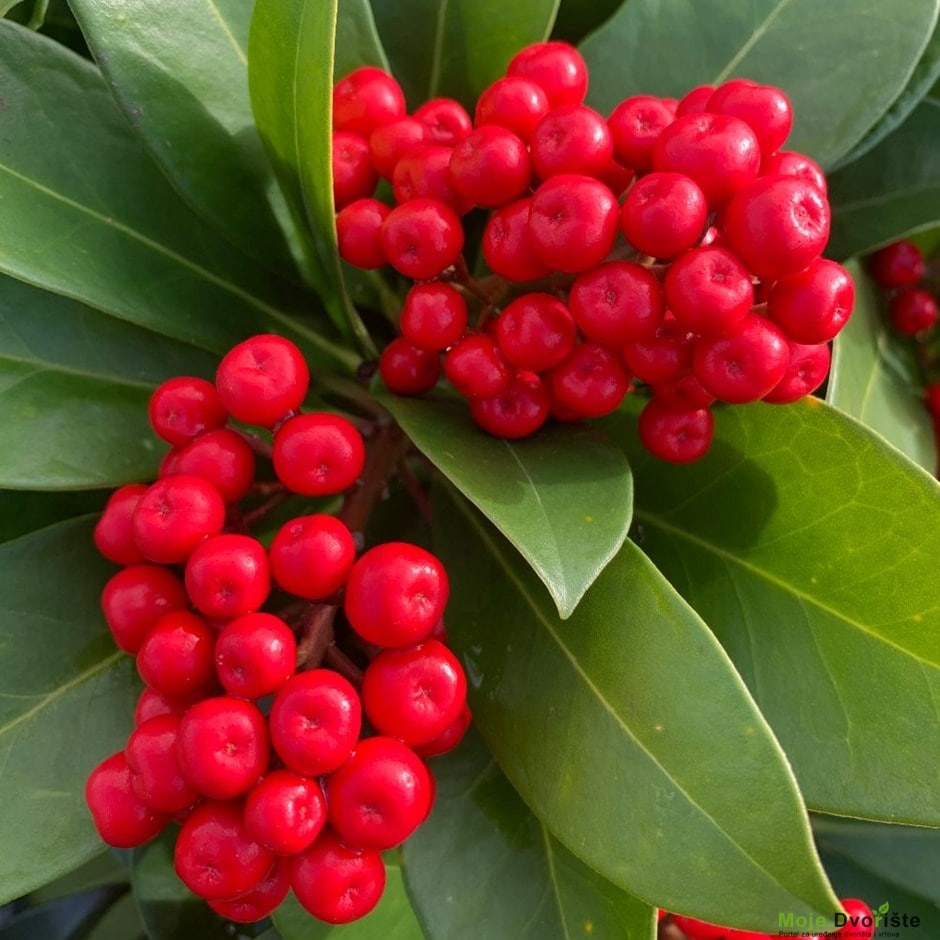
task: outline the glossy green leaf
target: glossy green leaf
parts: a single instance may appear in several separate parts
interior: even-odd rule
[[[332,85],[338,0],[286,0],[280,3],[257,3],[249,35],[249,87],[256,124],[296,219],[305,220],[309,234],[310,272],[334,322],[346,333],[355,333],[365,351],[371,350],[371,340],[346,294],[338,252],[334,216],[331,157],[332,133]]]
[[[826,394],[827,401],[876,431],[931,473],[936,469],[937,458],[932,425],[918,389],[919,379],[910,343],[892,331],[884,313],[878,292],[860,264],[852,261],[848,266],[856,285],[856,304],[851,318],[834,343],[833,363]]]
[[[375,66],[390,71],[390,66],[377,31],[372,9],[369,0],[338,0],[336,27],[334,62],[333,66],[335,78],[340,78],[359,67],[367,65]]]
[[[716,410],[716,439],[708,456],[683,468],[664,464],[642,452],[633,420],[623,422],[618,436],[630,456],[636,479],[638,536],[649,555],[709,624],[732,658],[789,757],[809,807],[835,814],[940,826],[940,794],[935,773],[940,762],[940,732],[935,705],[940,695],[940,610],[935,563],[940,555],[940,489],[938,483],[872,432],[815,398],[788,406],[754,405]]]
[[[404,845],[404,874],[415,909],[428,937],[484,937],[488,940],[567,940],[575,936],[640,940],[654,940],[654,909],[608,883],[564,848],[532,814],[494,762],[478,735],[472,729],[457,750],[431,763],[437,787],[433,811],[428,820]],[[467,871],[480,873],[473,885],[467,885]]]
[[[30,905],[38,905],[103,886],[114,885],[129,885],[129,873],[112,851],[106,851],[63,876],[31,893],[28,898]]]
[[[11,490],[0,490],[0,542],[8,541],[57,522],[77,516],[101,511],[109,494],[106,490],[49,492],[39,491],[34,492]]]
[[[850,150],[902,93],[937,21],[937,0],[894,0],[889,6],[877,0],[760,0],[745,4],[729,4],[723,0],[661,0],[626,4],[580,47],[592,72],[588,101],[606,114],[625,97],[640,94],[680,96],[698,84],[716,84],[735,76],[781,86],[792,101],[795,121],[786,148],[805,151],[827,167]]]
[[[620,450],[591,428],[549,427],[532,437],[518,441],[497,440],[481,433],[468,417],[464,403],[384,395],[380,398],[418,448],[490,519],[527,560],[548,589],[562,618],[570,615],[595,579],[619,550],[629,529],[633,494],[630,470]]]
[[[347,925],[333,926],[316,920],[302,908],[292,894],[271,917],[283,940],[423,940],[423,935],[404,888],[401,871],[398,865],[386,859],[386,886],[381,899],[375,909],[365,918]]]
[[[519,0],[510,4],[497,0],[372,0],[375,18],[394,73],[401,83],[412,109],[434,97],[447,96],[456,98],[472,111],[476,98],[485,87],[503,74],[510,59],[523,46],[544,40],[551,32],[559,0]]]
[[[317,331],[281,312],[281,286],[197,218],[170,186],[115,107],[97,68],[55,43],[6,21],[0,21],[0,79],[5,104],[0,137],[0,204],[5,222],[0,229],[0,272],[81,301],[161,334],[219,352],[251,332],[271,328],[295,337],[322,361],[343,364],[348,358]]]
[[[247,40],[253,2],[243,0],[69,0],[90,47],[124,113],[176,188],[202,216],[245,252],[288,274],[296,270],[274,211],[286,218],[286,206],[271,200],[280,195],[253,123],[247,85]]]
[[[838,258],[865,253],[915,231],[930,228],[940,223],[940,98],[928,97],[917,107],[900,127],[860,159],[831,175],[829,179],[829,194],[832,207],[832,229],[827,255]]]
[[[0,400],[6,418],[0,427],[0,487],[46,489],[102,486],[151,477],[166,447],[155,438],[147,421],[147,401],[156,384],[174,375],[191,374],[211,377],[217,360],[201,350],[165,338],[103,314],[67,298],[36,289],[11,278],[0,276]]]
[[[590,33],[601,27],[615,12],[622,4],[623,0],[594,0],[590,3],[585,3],[581,0],[561,0],[552,32],[552,38],[573,43],[577,43]]]
[[[91,536],[93,520],[85,519],[65,522],[0,546],[0,783],[5,798],[0,802],[0,828],[6,844],[16,849],[0,856],[0,901],[15,898],[71,870],[103,849],[82,797],[87,773],[103,758],[122,748],[132,725],[133,707],[140,687],[132,659],[116,649],[98,608],[101,589],[114,569],[94,552]]]
[[[515,552],[467,501],[450,488],[435,506],[435,547],[454,577],[447,617],[449,640],[465,664],[475,722],[502,770],[546,827],[572,852],[613,883],[648,903],[743,928],[765,930],[775,925],[779,909],[830,916],[836,905],[814,854],[806,815],[784,755],[723,651],[705,626],[632,542],[627,542],[566,622],[558,619],[543,588]]]

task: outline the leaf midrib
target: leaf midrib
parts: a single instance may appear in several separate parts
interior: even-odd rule
[[[7,362],[36,367],[33,371],[22,377],[26,379],[44,373],[52,373],[81,378],[110,385],[118,385],[149,390],[155,388],[158,382],[148,382],[141,380],[136,380],[108,373],[98,373],[78,368],[25,357],[19,357],[0,352],[0,363]]]
[[[783,8],[787,6],[790,0],[780,0],[751,34],[748,39],[715,77],[712,84],[718,85],[726,80],[737,66],[750,52],[769,30],[773,22],[779,15]]]

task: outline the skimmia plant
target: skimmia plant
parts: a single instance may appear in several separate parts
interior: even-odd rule
[[[776,935],[930,938],[940,935],[940,503],[936,477],[940,355],[935,325],[940,241],[940,2],[644,0],[254,0],[16,0],[0,4],[0,573],[3,591],[0,676],[0,939],[268,938],[759,940]]]

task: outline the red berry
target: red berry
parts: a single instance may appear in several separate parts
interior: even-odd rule
[[[358,200],[371,197],[378,182],[378,176],[372,164],[369,153],[369,144],[367,138],[359,134],[346,132],[335,132],[332,136],[332,177],[334,205],[338,211]]]
[[[704,111],[709,100],[715,89],[712,85],[700,85],[690,90],[677,104],[675,111],[675,117],[681,117],[687,114],[699,113]]]
[[[510,130],[493,125],[484,125],[474,130],[455,146],[450,158],[450,176],[458,192],[475,205],[485,207],[497,207],[518,198],[528,189],[532,173],[526,144]]]
[[[145,564],[127,567],[111,577],[104,587],[101,598],[101,605],[106,621],[119,648],[133,656],[138,652],[147,634],[166,613],[175,610],[186,610],[189,602],[183,583],[174,572],[156,565]]]
[[[361,740],[347,762],[326,779],[326,788],[330,826],[343,841],[358,847],[385,851],[404,842],[425,819],[430,811],[433,794],[430,774],[425,764],[407,745],[393,738],[377,736]]]
[[[381,353],[378,364],[381,377],[387,388],[394,394],[409,396],[421,395],[430,390],[437,384],[441,373],[441,366],[439,353],[416,347],[403,337],[398,337],[390,342]]]
[[[455,262],[463,249],[464,239],[463,230],[459,217],[450,206],[432,199],[420,198],[394,208],[384,221],[380,235],[381,244],[390,264],[401,273],[416,280],[426,280],[435,277]]]
[[[497,319],[495,330],[498,345],[505,359],[516,368],[537,372],[548,370],[560,364],[573,350],[577,336],[575,322],[566,306],[554,296],[546,293],[532,293],[522,295],[507,305]]]
[[[628,193],[621,210],[621,228],[626,238],[638,251],[656,258],[671,258],[692,247],[700,241],[705,231],[708,209],[704,193],[695,182],[683,174],[659,172],[649,174],[638,180]]]
[[[537,123],[549,110],[548,98],[540,86],[522,77],[508,76],[499,79],[482,92],[477,102],[474,121],[475,125],[496,125],[507,129],[524,141],[528,142]]]
[[[451,285],[439,282],[416,284],[408,293],[404,302],[400,323],[402,334],[409,343],[420,349],[435,351],[447,349],[458,341],[466,330],[468,319],[467,304],[462,294]]]
[[[451,207],[459,216],[467,213],[474,204],[457,190],[450,169],[451,158],[454,151],[453,147],[426,144],[402,156],[395,168],[392,179],[393,195],[398,205],[420,198],[431,199]]]
[[[317,776],[335,770],[347,760],[358,739],[361,728],[361,708],[359,696],[350,682],[332,670],[314,669],[296,674],[283,685],[276,695],[269,718],[272,745],[278,756],[291,771],[306,776]]]
[[[853,310],[855,294],[853,281],[847,270],[836,262],[818,258],[802,271],[777,281],[770,290],[767,301],[767,314],[793,342],[804,344],[821,344],[833,339],[846,324]]]
[[[664,284],[666,303],[681,328],[707,336],[722,335],[728,332],[747,315],[754,302],[754,292],[748,271],[734,253],[723,248],[710,246],[690,250],[675,260],[668,270]]]
[[[248,794],[245,803],[245,827],[251,837],[269,850],[280,855],[296,855],[308,849],[326,825],[327,807],[323,789],[317,781],[285,770],[270,771]]]
[[[262,333],[234,346],[223,358],[216,373],[216,384],[220,397],[228,410],[238,421],[270,428],[274,426],[289,413],[299,408],[307,394],[309,382],[309,371],[302,354],[295,344],[283,337]]]
[[[342,259],[358,268],[370,270],[384,266],[387,262],[380,240],[380,233],[383,222],[391,210],[386,204],[373,198],[361,198],[345,206],[336,217],[336,223],[339,254]]]
[[[822,169],[815,161],[803,154],[792,151],[780,151],[765,158],[762,163],[761,174],[765,176],[792,176],[800,178],[814,186],[825,196],[827,192],[827,182]]]
[[[537,374],[527,371],[519,371],[512,378],[508,386],[497,396],[473,399],[470,404],[470,413],[474,422],[486,432],[496,437],[507,439],[524,438],[536,432],[548,418],[551,406],[551,396],[545,383]]]
[[[470,133],[473,126],[469,115],[460,103],[450,98],[438,98],[430,100],[418,107],[413,116],[425,129],[426,140],[431,143],[452,147]]]
[[[831,356],[828,344],[806,345],[790,343],[789,363],[785,375],[771,391],[764,396],[764,401],[776,404],[786,404],[794,402],[812,393],[822,384],[829,372]]]
[[[729,246],[759,279],[771,281],[797,273],[819,257],[829,237],[830,207],[823,194],[805,180],[791,176],[762,177],[739,191],[726,207],[723,219],[723,230]]]
[[[699,459],[707,452],[713,439],[714,421],[712,414],[706,407],[687,411],[672,409],[654,397],[645,406],[640,416],[638,428],[640,441],[650,453],[662,460],[678,464],[685,464]]]
[[[651,337],[661,324],[665,310],[663,291],[659,280],[647,268],[631,262],[613,261],[598,266],[581,275],[576,279],[569,292],[569,307],[577,325],[585,337],[601,345],[618,348],[629,342]]]
[[[382,650],[365,670],[361,695],[366,716],[379,733],[397,738],[409,745],[426,744],[441,735],[459,716],[464,708],[467,688],[463,669],[454,654],[442,643],[433,639],[428,639],[417,645],[401,649]]]
[[[137,655],[138,672],[146,684],[167,697],[180,699],[195,698],[210,693],[216,686],[214,663],[215,632],[203,618],[184,610],[166,613],[151,629],[144,640]]]
[[[890,288],[913,286],[925,275],[925,261],[921,250],[911,242],[902,240],[890,244],[873,253],[868,260],[868,266],[872,277],[881,287]]]
[[[132,772],[123,753],[117,753],[105,759],[92,770],[85,785],[85,799],[100,837],[109,845],[120,848],[131,848],[139,846],[149,841],[162,831],[169,819],[166,815],[155,811],[138,797],[132,788]]]
[[[747,123],[757,136],[763,154],[770,155],[778,151],[790,133],[793,121],[792,107],[787,96],[778,88],[738,79],[724,83],[715,90],[706,106],[707,111],[735,117]]]
[[[940,418],[940,381],[928,384],[924,388],[924,399],[925,405],[929,413],[935,418]]]
[[[248,492],[254,479],[256,463],[253,449],[243,436],[231,429],[222,428],[207,432],[179,450],[174,467],[174,473],[201,477],[211,483],[221,496],[226,504],[238,503]]]
[[[232,899],[253,889],[267,876],[275,862],[274,855],[249,837],[243,822],[241,803],[236,801],[223,802],[206,802],[197,807],[184,823],[177,837],[174,855],[174,868],[181,881],[199,897],[210,900]]]
[[[213,799],[225,800],[247,792],[268,768],[269,746],[267,723],[264,716],[253,703],[227,695],[202,700],[194,705],[182,716],[177,737],[177,754],[180,768],[186,780],[202,794]]]
[[[163,439],[173,445],[185,444],[205,431],[221,427],[225,424],[228,416],[212,383],[200,378],[190,377],[175,377],[161,384],[151,396],[148,408],[150,423],[156,433]]]
[[[426,131],[424,125],[414,118],[403,117],[395,121],[378,127],[369,135],[369,152],[373,165],[380,176],[387,180],[391,179],[396,165],[401,158],[423,144],[426,139]]]
[[[579,104],[572,104],[553,108],[543,117],[533,131],[530,141],[530,149],[534,174],[542,180],[561,174],[579,174],[587,176],[597,176],[604,172],[613,156],[613,147],[610,130],[601,115],[589,107]]]
[[[665,407],[675,411],[692,411],[707,408],[716,401],[715,396],[705,390],[693,373],[689,372],[679,378],[656,384],[652,386],[655,399]]]
[[[353,629],[367,642],[386,647],[410,646],[428,636],[443,613],[449,595],[449,581],[443,566],[435,556],[418,546],[402,542],[388,542],[371,548],[355,562],[347,582],[344,603],[344,611]]]
[[[231,899],[211,899],[207,901],[208,906],[220,916],[237,923],[254,923],[265,918],[275,911],[285,899],[290,889],[290,865],[286,859],[279,859],[275,863],[270,872],[252,889]]]
[[[482,250],[485,261],[494,273],[513,281],[525,282],[547,277],[551,272],[551,268],[540,261],[535,255],[528,225],[531,203],[531,198],[525,198],[509,204],[493,212],[484,230],[482,241]]]
[[[214,662],[219,680],[230,695],[248,699],[258,699],[276,693],[294,673],[297,654],[296,641],[292,631],[282,619],[269,613],[254,612],[232,620],[220,631],[215,645]]]
[[[179,715],[166,714],[152,718],[139,726],[129,737],[125,750],[128,765],[132,771],[132,786],[137,796],[151,808],[161,813],[173,814],[189,807],[200,799],[200,793],[183,777],[178,760],[176,746],[181,720]]]
[[[185,571],[186,588],[193,605],[209,618],[229,619],[253,612],[263,605],[270,590],[270,575],[268,559],[263,545],[251,536],[238,534],[220,534],[207,539],[198,546],[188,559]]]
[[[309,496],[337,495],[352,486],[361,474],[365,460],[365,450],[362,436],[353,424],[341,416],[329,413],[308,413],[294,416],[284,423],[275,434],[273,449],[273,465],[278,478],[292,492]]]
[[[761,399],[783,379],[789,364],[789,344],[779,329],[771,321],[753,314],[749,314],[726,334],[715,338],[704,338],[696,342],[693,361],[694,372],[703,387],[722,401],[733,403],[744,403]]]
[[[839,900],[847,918],[846,923],[833,933],[827,934],[827,940],[871,940],[875,931],[875,919],[871,908],[862,900],[851,898]]]
[[[582,417],[596,418],[609,414],[619,406],[630,387],[630,377],[621,359],[608,349],[592,342],[585,342],[575,348],[567,360],[551,372],[549,379],[552,400]]]
[[[291,886],[300,904],[313,916],[328,923],[345,924],[363,917],[377,905],[384,889],[386,880],[385,867],[379,852],[350,847],[344,844],[330,831],[326,829],[308,851],[291,861]]]
[[[673,111],[659,98],[645,95],[627,98],[614,108],[608,119],[613,145],[613,151],[618,161],[641,174],[651,170],[653,148],[663,130],[674,121]]]
[[[626,191],[637,176],[634,171],[612,158],[605,169],[599,177],[618,198]]]
[[[112,493],[94,529],[94,543],[99,552],[109,560],[122,565],[138,564],[145,561],[144,555],[137,546],[133,536],[132,518],[138,502],[148,488],[146,484],[129,484],[119,488]]]
[[[554,269],[570,273],[579,273],[601,263],[612,249],[618,232],[619,208],[616,198],[606,185],[588,176],[562,174],[551,178],[542,184],[532,199],[528,226],[535,256],[543,263]]]
[[[150,719],[162,715],[182,715],[194,702],[183,699],[171,699],[146,686],[141,693],[136,704],[134,718],[135,726],[139,726]]]
[[[897,331],[905,335],[912,336],[933,328],[938,321],[938,308],[936,299],[930,292],[917,288],[902,288],[891,300],[889,307],[889,316],[892,324]]]
[[[728,928],[707,923],[693,918],[680,915],[673,915],[673,923],[691,940],[724,940]]]
[[[140,497],[132,518],[132,526],[135,543],[148,560],[163,564],[172,564],[185,561],[202,540],[221,531],[225,522],[225,504],[223,498],[211,483],[199,476],[176,474],[159,479]]]
[[[452,750],[459,745],[466,733],[472,721],[472,713],[466,703],[458,716],[444,731],[431,741],[421,745],[415,745],[413,748],[417,754],[423,758],[439,756]]]
[[[470,398],[489,398],[503,393],[511,383],[512,372],[493,339],[483,334],[468,333],[450,349],[444,360],[444,372],[448,380],[461,395]]]
[[[725,204],[738,189],[756,178],[760,169],[761,153],[758,139],[751,128],[738,118],[701,112],[679,118],[663,130],[653,149],[653,170],[681,173],[691,178],[702,190],[710,208],[718,208]]]
[[[540,86],[545,93],[552,108],[568,104],[578,104],[584,100],[588,84],[588,73],[586,63],[576,48],[566,43],[557,41],[533,44],[519,51],[512,59],[507,68],[507,76],[525,78]]]
[[[332,117],[334,130],[348,131],[368,135],[378,127],[388,124],[405,116],[406,104],[401,88],[393,77],[379,68],[367,66],[355,70],[334,84],[332,99]]]
[[[337,592],[344,584],[355,558],[355,542],[347,526],[337,518],[324,514],[313,514],[292,519],[285,523],[276,534],[269,549],[271,568],[274,579],[281,588],[296,596],[311,600],[323,599]]]
[[[667,311],[655,334],[649,338],[629,342],[624,346],[623,353],[628,368],[637,379],[653,386],[680,379],[691,367],[694,336],[680,326],[673,315]]]

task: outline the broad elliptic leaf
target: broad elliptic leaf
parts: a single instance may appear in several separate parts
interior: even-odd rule
[[[0,427],[0,486],[8,488],[50,489],[106,486],[153,476],[166,447],[157,441],[147,421],[147,401],[156,384],[174,375],[200,375],[211,378],[217,360],[204,351],[167,339],[58,295],[42,291],[8,277],[0,276],[0,402],[5,418]]]
[[[254,126],[247,83],[247,40],[253,0],[70,0],[70,5],[83,30],[86,40],[124,113],[176,188],[201,215],[245,252],[289,275],[295,269],[274,210],[286,219],[284,202],[271,202],[281,196]]]
[[[303,909],[292,894],[272,915],[273,922],[283,940],[422,940],[423,935],[405,890],[401,871],[393,853],[386,858],[386,886],[378,905],[367,917],[346,925],[334,926],[315,919]]]
[[[346,355],[317,330],[283,312],[284,286],[231,245],[191,211],[166,180],[113,103],[101,75],[93,65],[50,40],[7,21],[0,21],[0,77],[4,106],[0,114],[0,270],[19,279],[78,300],[160,334],[220,352],[250,333],[270,328],[294,337],[323,362],[351,365]]]
[[[256,124],[294,215],[309,233],[309,271],[334,323],[347,335],[355,334],[364,350],[370,351],[373,345],[345,290],[337,245],[332,180],[332,86],[338,0],[285,0],[279,3],[258,3],[255,8],[249,36],[249,87]]]
[[[101,511],[109,495],[107,490],[47,492],[43,491],[0,490],[0,542],[5,542],[60,521],[77,516]]]
[[[114,568],[96,554],[91,537],[93,521],[86,518],[62,523],[0,546],[0,783],[5,797],[0,804],[0,827],[6,844],[16,848],[0,856],[0,901],[15,898],[69,871],[103,849],[84,802],[83,789],[88,773],[101,759],[121,749],[131,728],[134,704],[140,687],[132,659],[116,649],[99,609],[99,593]]]
[[[340,78],[357,68],[364,66],[374,66],[389,71],[390,66],[377,31],[372,9],[369,0],[338,0],[334,63],[334,78]]]
[[[28,898],[30,905],[38,905],[104,886],[113,885],[122,885],[129,886],[129,873],[113,852],[104,852],[63,876],[31,893]]]
[[[874,430],[931,473],[936,469],[937,455],[932,426],[918,388],[919,380],[910,340],[900,337],[890,328],[879,293],[858,262],[850,262],[848,266],[856,285],[855,309],[848,323],[835,340],[832,366],[826,393],[827,401]]]
[[[385,394],[379,397],[415,444],[461,492],[487,516],[524,557],[548,589],[562,618],[570,616],[593,581],[620,549],[630,526],[633,492],[630,470],[621,450],[596,431],[588,428],[550,427],[529,438],[517,441],[500,440],[483,434],[469,419],[464,405],[451,401],[397,397]]]
[[[940,24],[934,28],[929,42],[904,90],[887,111],[856,146],[838,161],[838,167],[845,166],[862,156],[878,144],[904,122],[911,113],[930,91],[940,77]]]
[[[916,231],[931,228],[940,223],[940,98],[928,96],[895,131],[862,157],[829,177],[829,195],[832,208],[832,228],[827,254],[837,258],[866,253]]]
[[[622,0],[596,0],[588,5],[581,0],[561,0],[552,32],[553,39],[576,43],[598,28],[621,6]]]
[[[871,431],[817,399],[810,398],[789,406],[759,404],[716,410],[716,436],[711,451],[698,462],[681,468],[662,463],[642,452],[633,420],[623,422],[619,435],[634,468],[638,498],[635,516],[644,550],[706,620],[732,658],[789,757],[809,808],[839,815],[940,826],[940,729],[936,707],[940,694],[940,617],[936,565],[940,552],[940,489],[937,482]]]
[[[661,0],[626,4],[601,29],[586,39],[581,48],[592,73],[587,101],[606,114],[624,97],[641,94],[681,96],[696,85],[720,83],[734,76],[780,86],[792,100],[795,127],[785,147],[806,152],[827,167],[850,150],[903,92],[937,22],[938,0],[896,0],[889,5],[876,0],[759,0],[744,4],[730,4],[722,0]]]
[[[405,882],[427,937],[484,937],[488,940],[568,940],[576,936],[638,940],[653,940],[655,934],[654,909],[609,883],[565,849],[534,816],[499,769],[478,735],[472,729],[455,751],[431,763],[437,789],[432,815],[403,846]],[[468,884],[467,872],[477,876]]]
[[[510,4],[497,0],[372,0],[375,18],[394,73],[403,86],[411,109],[434,97],[448,96],[460,100],[472,115],[475,100],[485,87],[503,74],[512,56],[525,45],[545,40],[551,31],[559,0],[521,0]]]
[[[776,924],[780,909],[831,917],[836,903],[816,858],[803,805],[783,753],[724,652],[706,627],[632,542],[627,542],[566,622],[558,618],[542,585],[509,545],[466,500],[449,487],[435,505],[435,547],[453,576],[447,632],[467,671],[474,720],[498,764],[525,801],[557,839],[603,877],[649,904],[746,929],[767,930]]]

